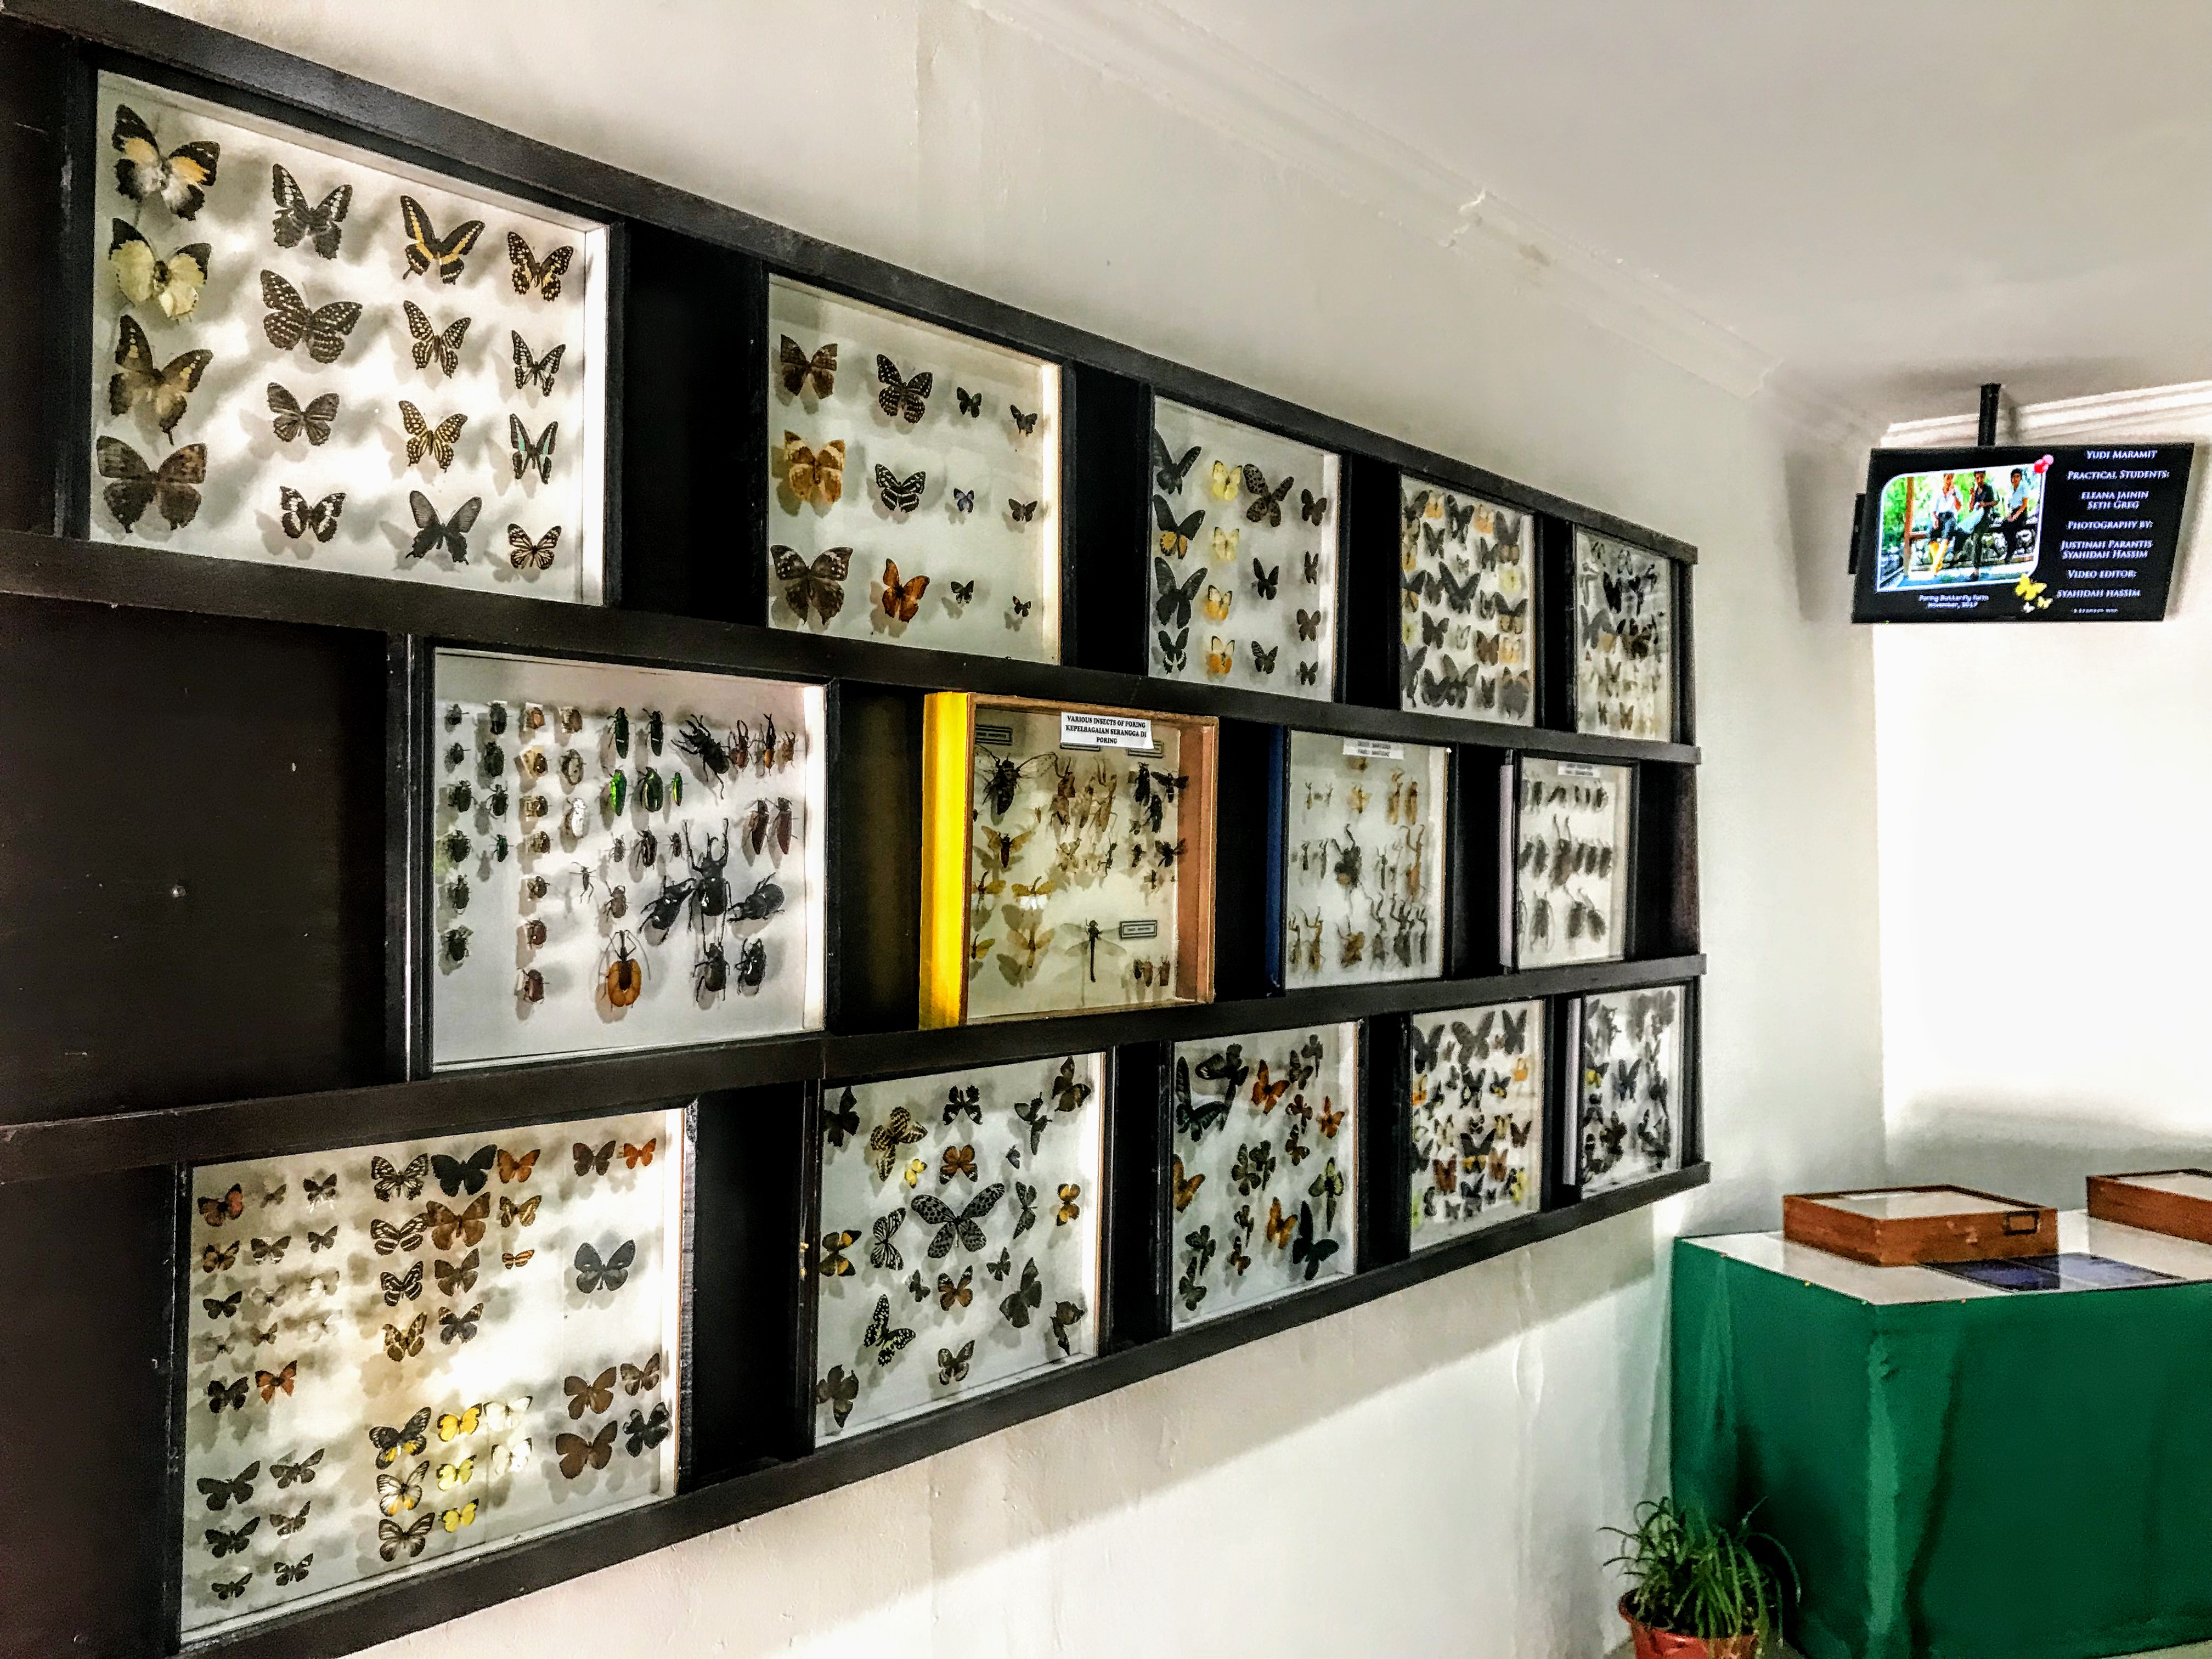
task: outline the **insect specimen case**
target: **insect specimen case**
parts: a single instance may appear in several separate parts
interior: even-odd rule
[[[1176,1328],[1280,1297],[1316,1282],[1351,1273],[1356,1266],[1358,1025],[1349,1023],[1172,1046],[1167,1083],[1172,1109],[1172,1158],[1165,1210],[1174,1282],[1170,1318]]]
[[[1408,474],[1400,483],[1401,569],[1400,708],[1408,710],[1528,726],[1534,719],[1536,547],[1534,515],[1498,506]]]
[[[1294,731],[1287,734],[1283,848],[1283,980],[1290,988],[1437,977],[1442,974],[1446,861],[1443,853],[1449,770],[1449,750]]]
[[[94,161],[79,192],[80,233],[91,242],[90,424],[83,451],[92,536],[201,554],[597,603],[603,598],[609,230],[602,224],[497,196],[364,149],[105,72],[99,77]]]
[[[182,1487],[181,1634],[198,1638],[386,1578],[636,1505],[673,1492],[678,1468],[683,1211],[687,1168],[686,1112],[678,1108],[456,1139],[339,1149],[193,1170],[176,1307],[182,1355],[173,1409]]]
[[[1674,673],[1678,659],[1674,562],[1658,555],[1580,529],[1575,533],[1572,647],[1576,664],[1575,721],[1578,732],[1668,742],[1675,736]]]
[[[925,700],[921,1021],[924,1028],[1023,1016],[1212,1000],[1215,813],[1218,726],[1213,719],[940,692]]]
[[[1547,1011],[1542,1001],[1530,1000],[1410,1017],[1404,1085],[1409,1167],[1410,1248],[1418,1251],[1540,1209],[1546,1133]]]
[[[1594,993],[1569,1006],[1577,1063],[1574,1092],[1576,1180],[1586,1197],[1680,1168],[1683,1163],[1684,1054],[1689,1043],[1690,999],[1686,986],[1667,986],[1649,990]]]
[[[1633,771],[1631,768],[1523,756],[1501,769],[1502,847],[1508,849],[1500,912],[1502,960],[1516,969],[1624,959],[1628,951]]]
[[[778,626],[1037,661],[1060,660],[1062,540],[1060,370],[1057,365],[930,324],[777,277],[769,281],[769,620]]]
[[[1150,441],[1151,526],[1148,532],[1150,673],[1168,678],[1328,700],[1335,695],[1340,462],[1331,452],[1163,398],[1156,398]]]
[[[1097,1352],[1106,1057],[1094,1054],[852,1085],[823,1096],[818,1243],[815,1255],[815,1435],[819,1441],[897,1420]]]
[[[417,969],[427,975],[430,1061],[441,1067],[706,1042],[820,1028],[824,1000],[823,689],[789,682],[447,650],[434,655],[418,861],[425,878]]]

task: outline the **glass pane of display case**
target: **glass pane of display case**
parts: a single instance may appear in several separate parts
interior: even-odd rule
[[[1680,1101],[1686,994],[1682,987],[1671,986],[1646,990],[1592,994],[1583,1000],[1578,1026],[1577,1111],[1581,1190],[1587,1196],[1677,1169],[1681,1164]]]
[[[1534,611],[1535,538],[1534,517],[1409,475],[1401,476],[1401,708],[1407,710],[1529,726],[1534,718]]]
[[[1407,1104],[1411,1158],[1410,1244],[1416,1252],[1541,1209],[1547,1042],[1545,1004],[1531,1000],[1412,1017]]]
[[[1444,823],[1449,780],[1448,750],[1293,731],[1289,734],[1285,844],[1285,981],[1290,987],[1437,977],[1442,969]]]
[[[1577,531],[1575,544],[1575,600],[1573,612],[1577,728],[1579,732],[1662,741],[1674,736],[1673,678],[1675,650],[1672,561],[1586,531]]]
[[[1506,960],[1517,969],[1623,959],[1626,947],[1632,771],[1624,767],[1524,757],[1504,775],[1509,793],[1504,844],[1512,849],[1504,947]]]

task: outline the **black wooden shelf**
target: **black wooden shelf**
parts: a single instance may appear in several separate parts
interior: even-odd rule
[[[1419,981],[1313,988],[1282,996],[911,1031],[843,1036],[815,1035],[441,1073],[418,1080],[137,1112],[64,1118],[0,1126],[0,1183],[310,1152],[326,1146],[419,1138],[623,1111],[684,1096],[781,1083],[854,1080],[897,1072],[951,1070],[1152,1042],[1195,1040],[1304,1024],[1679,981],[1703,975],[1706,959],[1692,956],[1541,969],[1476,979]]]
[[[235,1659],[331,1659],[756,1516],[893,1469],[1250,1342],[1321,1320],[1480,1262],[1638,1210],[1710,1182],[1710,1164],[1700,1163],[1642,1182],[1525,1218],[1250,1309],[1048,1371],[1037,1378],[950,1405],[905,1422],[832,1443],[800,1456],[681,1492],[672,1498],[532,1540],[456,1559],[449,1565],[381,1585],[373,1581],[337,1603],[275,1618],[234,1636],[187,1646],[182,1652]]]
[[[1568,757],[1698,764],[1697,745],[1619,738],[1207,686],[1200,684],[800,633],[795,630],[543,600],[349,574],[178,554],[150,548],[0,529],[0,592],[26,597],[422,637],[448,644],[822,680],[841,679],[913,690],[950,690],[1204,714],[1348,736],[1425,744],[1531,750]]]

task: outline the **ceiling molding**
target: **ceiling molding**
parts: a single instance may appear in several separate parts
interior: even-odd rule
[[[1661,277],[1554,230],[1487,188],[1285,76],[1155,0],[966,0],[975,9],[1286,167],[1304,173],[1440,247],[1506,262],[1523,286],[1821,441],[1865,441],[1879,423],[1862,411],[1788,375],[1779,361],[1705,314]]]
[[[2000,441],[2019,443],[2094,437],[2100,434],[2152,437],[2166,434],[2183,438],[2212,429],[2212,380],[2132,390],[2005,408],[1999,419]],[[1973,445],[1978,429],[1976,415],[1962,414],[1894,423],[1881,434],[1882,447],[1956,447]]]

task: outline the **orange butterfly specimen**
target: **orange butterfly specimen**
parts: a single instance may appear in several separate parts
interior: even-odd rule
[[[1218,677],[1225,676],[1233,671],[1235,644],[1233,639],[1224,644],[1220,635],[1211,635],[1206,659],[1208,674]]]
[[[808,447],[796,433],[785,432],[783,449],[787,470],[786,483],[790,494],[802,502],[811,501],[825,508],[841,500],[847,443],[842,440],[831,441],[817,449]]]
[[[526,1265],[536,1254],[533,1249],[517,1253],[502,1253],[502,1261],[505,1267],[511,1269]]]
[[[1263,1060],[1259,1065],[1251,1091],[1251,1102],[1265,1114],[1271,1114],[1290,1086],[1290,1080],[1286,1079],[1271,1083],[1268,1065]]]
[[[957,1283],[947,1275],[939,1273],[937,1279],[937,1292],[942,1310],[949,1310],[957,1305],[965,1307],[972,1302],[972,1285],[973,1267],[963,1269],[961,1278]]]
[[[940,1184],[963,1175],[971,1180],[977,1178],[973,1146],[962,1146],[946,1149],[943,1154],[939,1177]]]
[[[1172,1182],[1174,1207],[1179,1212],[1187,1209],[1206,1178],[1204,1173],[1186,1178],[1182,1161],[1177,1157],[1173,1162]]]
[[[224,1195],[216,1199],[201,1198],[197,1201],[199,1212],[210,1226],[220,1226],[243,1215],[244,1204],[241,1188],[234,1183]]]
[[[1264,1224],[1267,1243],[1277,1248],[1286,1248],[1291,1243],[1296,1230],[1295,1224],[1283,1213],[1279,1199],[1271,1200],[1270,1210]]]
[[[525,1182],[530,1180],[541,1149],[533,1149],[519,1158],[503,1149],[497,1152],[497,1164],[499,1177],[501,1182]]]
[[[651,1166],[657,1147],[657,1136],[648,1139],[642,1146],[624,1143],[620,1150],[627,1169],[635,1170],[642,1166]]]
[[[1446,1158],[1432,1160],[1433,1185],[1439,1193],[1455,1192],[1457,1185],[1459,1162],[1456,1154]]]
[[[296,1360],[286,1364],[280,1373],[260,1370],[255,1372],[254,1381],[264,1403],[269,1403],[279,1390],[289,1396],[293,1392],[299,1364]]]
[[[428,1223],[434,1249],[441,1251],[452,1249],[457,1233],[465,1244],[477,1245],[484,1237],[486,1222],[491,1212],[491,1199],[489,1194],[479,1196],[459,1214],[434,1200],[428,1204],[422,1218]]]
[[[883,578],[881,603],[884,614],[901,623],[910,622],[915,617],[930,579],[925,574],[902,582],[896,562],[887,560]]]
[[[1322,1134],[1326,1139],[1334,1139],[1346,1119],[1349,1110],[1332,1110],[1330,1100],[1325,1097],[1319,1111],[1319,1122]]]

